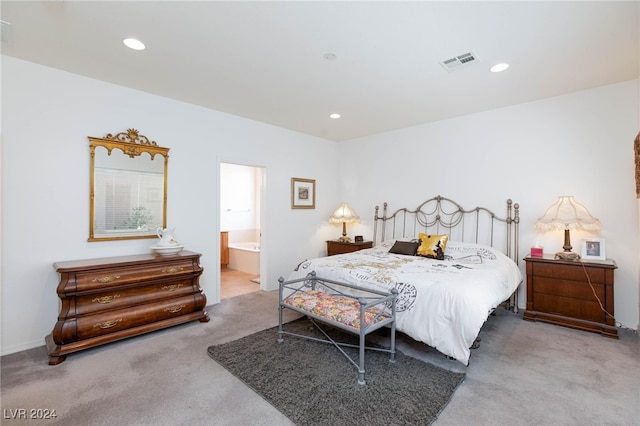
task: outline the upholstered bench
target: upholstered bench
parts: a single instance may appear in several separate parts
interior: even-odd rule
[[[395,363],[395,307],[397,290],[393,289],[391,293],[357,287],[352,285],[318,277],[313,271],[304,278],[286,281],[281,277],[279,281],[279,317],[278,342],[282,342],[284,334],[333,344],[358,370],[358,384],[365,384],[365,349],[381,351],[390,353],[390,361]],[[285,307],[303,314],[311,319],[325,336],[327,340],[286,332],[283,328],[283,311]],[[359,345],[336,342],[315,323],[315,321],[323,323],[359,336]],[[365,339],[366,335],[385,326],[390,326],[390,348],[370,347],[366,346]],[[359,348],[359,356],[357,364],[340,346]]]

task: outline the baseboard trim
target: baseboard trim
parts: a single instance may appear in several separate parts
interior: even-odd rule
[[[3,347],[0,353],[0,356],[10,355],[11,354],[31,349],[45,345],[44,339],[40,339],[33,341],[29,342],[7,348]]]

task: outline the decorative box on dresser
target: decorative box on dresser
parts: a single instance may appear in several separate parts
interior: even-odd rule
[[[345,242],[334,240],[328,240],[327,243],[327,255],[330,256],[340,254],[349,253],[357,251],[364,249],[372,248],[373,244],[373,241],[351,242]]]
[[[183,251],[173,255],[147,254],[61,262],[54,263],[54,267],[61,277],[57,290],[60,301],[60,314],[52,332],[45,338],[50,366],[64,361],[67,354],[175,325],[196,320],[206,322],[210,320],[205,310],[206,298],[199,285],[199,278],[203,271],[199,261],[201,254]]]
[[[527,287],[527,303],[523,318],[527,320],[544,322],[597,333],[610,338],[618,338],[614,315],[614,270],[618,267],[613,260],[582,260],[578,261],[558,260],[548,256],[540,257],[528,257],[524,259],[526,263]]]

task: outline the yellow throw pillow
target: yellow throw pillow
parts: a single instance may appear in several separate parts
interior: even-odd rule
[[[448,239],[448,235],[431,235],[420,233],[419,237],[421,244],[418,248],[416,255],[439,260],[444,260],[444,254],[446,246]]]

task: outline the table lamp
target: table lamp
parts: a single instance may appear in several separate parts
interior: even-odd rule
[[[344,202],[334,211],[329,220],[330,223],[342,223],[343,229],[342,236],[337,241],[344,242],[351,242],[351,238],[347,237],[346,226],[347,223],[354,223],[359,222],[360,219],[356,212],[345,202]]]
[[[565,260],[579,260],[581,256],[576,253],[572,252],[572,247],[570,241],[570,229],[598,230],[602,227],[599,220],[591,215],[585,206],[575,201],[573,196],[560,196],[552,206],[548,208],[544,215],[537,220],[535,225],[536,229],[551,230],[559,229],[564,230],[564,243],[563,247],[564,251],[556,253],[554,258]]]

